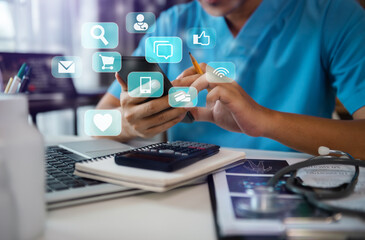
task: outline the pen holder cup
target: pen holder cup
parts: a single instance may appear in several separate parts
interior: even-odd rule
[[[45,185],[44,166],[44,147],[42,137],[35,127],[29,124],[28,119],[28,103],[25,96],[17,95],[8,96],[4,95],[0,95],[0,233],[0,239],[35,239],[39,239],[43,233],[45,220],[45,197],[44,189]]]

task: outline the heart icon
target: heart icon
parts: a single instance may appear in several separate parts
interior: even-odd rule
[[[112,123],[113,119],[111,114],[105,114],[103,115],[99,114],[95,114],[93,118],[93,121],[97,128],[103,132],[109,128]]]

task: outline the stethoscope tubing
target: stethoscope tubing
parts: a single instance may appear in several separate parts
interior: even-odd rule
[[[330,205],[320,200],[327,199],[337,199],[345,197],[350,195],[354,190],[356,186],[358,180],[359,174],[359,167],[365,167],[365,161],[352,159],[353,158],[344,158],[328,156],[318,156],[308,159],[308,160],[291,165],[280,170],[268,181],[267,186],[271,186],[274,187],[281,178],[285,175],[291,173],[290,177],[286,180],[286,188],[290,191],[294,193],[298,194],[302,196],[311,204],[316,207],[327,211],[334,212],[338,212],[350,215],[358,216],[364,218],[365,218],[365,213],[364,211],[348,209],[349,208],[338,207]],[[313,188],[303,186],[296,183],[296,173],[299,169],[312,166],[323,165],[349,165],[355,167],[355,172],[350,182],[344,185],[345,187],[340,191],[334,191],[321,194],[317,192],[313,191]],[[329,188],[329,191],[336,188]],[[326,189],[316,188],[320,190],[324,190]]]
[[[272,186],[274,187],[281,178],[285,175],[298,170],[302,168],[313,166],[322,165],[336,164],[339,165],[348,165],[352,166],[365,167],[365,161],[346,158],[335,157],[327,156],[320,156],[318,157],[314,157],[302,162],[296,163],[288,166],[278,171],[267,183],[268,186]]]

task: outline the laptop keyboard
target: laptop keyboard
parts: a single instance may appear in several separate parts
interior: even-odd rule
[[[81,188],[86,186],[97,185],[103,183],[99,181],[88,179],[73,175],[75,168],[75,163],[87,159],[57,146],[50,146],[46,148],[46,167],[45,165],[46,173],[46,191],[47,193],[75,188]]]

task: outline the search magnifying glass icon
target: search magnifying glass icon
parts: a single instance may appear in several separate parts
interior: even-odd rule
[[[105,29],[100,25],[95,25],[91,28],[90,32],[91,36],[95,39],[97,39],[101,40],[104,44],[104,45],[108,45],[109,43],[104,36],[105,34]],[[98,30],[100,31],[100,34],[95,34],[95,31]]]

